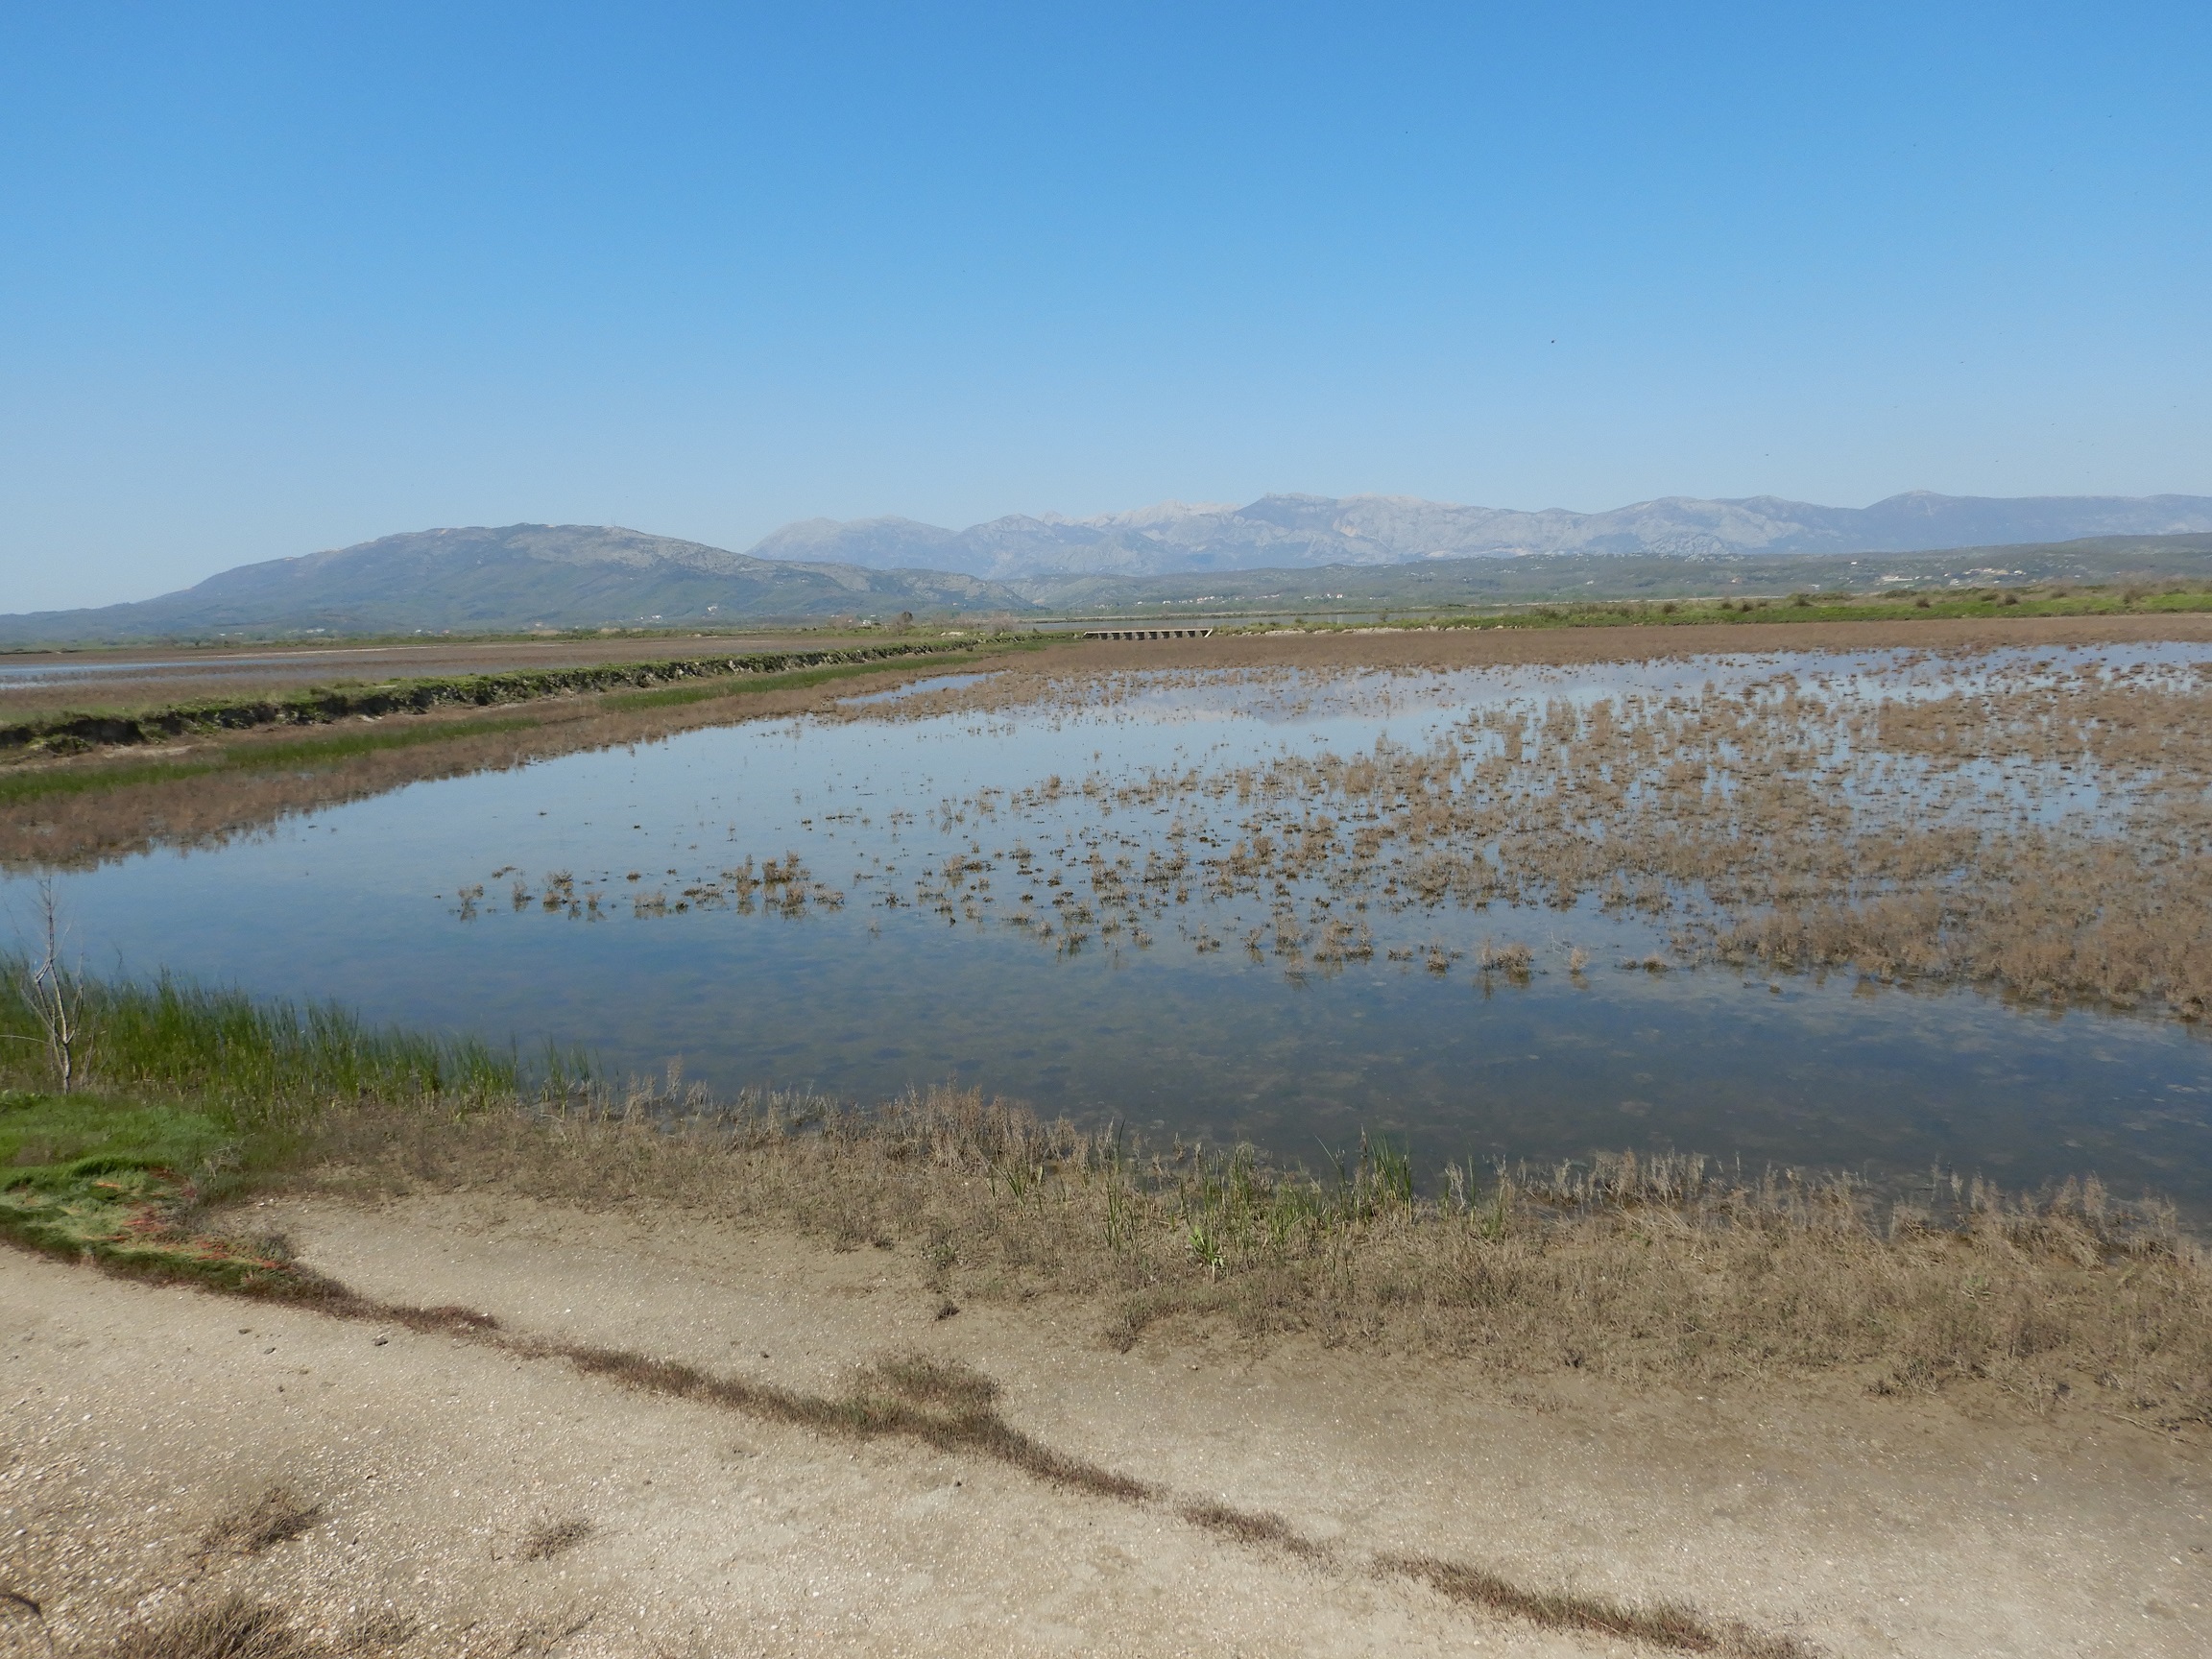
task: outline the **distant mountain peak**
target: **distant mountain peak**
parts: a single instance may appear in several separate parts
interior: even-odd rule
[[[967,575],[927,570],[881,570],[822,561],[781,562],[617,526],[527,524],[435,528],[232,568],[181,591],[140,602],[75,612],[0,617],[0,640],[39,640],[259,636],[301,630],[356,634],[666,625],[1025,609],[1029,601],[1009,589]],[[823,521],[813,528],[841,536],[852,529]],[[895,535],[906,534],[908,520],[885,520]]]
[[[1945,546],[2035,543],[2091,536],[2212,532],[2212,496],[1970,498],[1914,489],[1862,508],[1831,508],[1769,495],[1729,499],[1666,496],[1602,512],[1493,509],[1378,493],[1334,497],[1279,491],[1241,505],[1166,501],[1129,511],[1071,517],[1053,513],[1005,516],[959,532],[887,517],[843,524],[816,518],[777,531],[753,550],[764,558],[834,560],[875,568],[937,567],[998,581],[1090,574],[1128,576],[1268,567],[1393,564],[1438,559],[1559,553],[1714,555],[1906,551]]]
[[[1169,499],[1129,511],[1105,513],[1071,518],[1049,513],[1037,516],[1039,522],[1079,525],[1097,528],[1139,527],[1175,523],[1195,517],[1234,513],[1238,509],[1234,503],[1191,503]]]
[[[1105,578],[1394,565],[1543,554],[1715,556],[1890,553],[2212,533],[2212,496],[1966,498],[1914,489],[1861,508],[1832,508],[1769,496],[1724,499],[1667,496],[1599,513],[1494,509],[1380,494],[1333,497],[1276,492],[1240,506],[1172,501],[1084,518],[1014,514],[956,532],[893,515],[844,522],[819,517],[784,525],[745,553],[613,525],[443,526],[234,568],[175,594],[94,610],[0,617],[0,641],[259,637],[284,632],[391,633],[684,624],[953,612],[1016,613]]]

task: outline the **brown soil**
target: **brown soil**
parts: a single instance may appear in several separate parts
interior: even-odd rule
[[[1070,1492],[994,1461],[894,1439],[854,1440],[634,1391],[490,1344],[114,1281],[29,1257],[1,1256],[0,1587],[42,1602],[61,1652],[96,1652],[129,1626],[245,1592],[289,1610],[304,1637],[405,1654],[1245,1652],[1629,1653],[1632,1645],[1490,1613],[1373,1565],[1407,1556],[1521,1586],[1648,1606],[1671,1601],[1832,1654],[2200,1653],[2212,1640],[2205,1456],[2175,1439],[2104,1417],[2023,1421],[1994,1402],[1872,1399],[1849,1390],[1623,1391],[1583,1378],[1508,1386],[1463,1363],[1215,1341],[1108,1349],[1050,1297],[947,1316],[908,1254],[830,1250],[665,1212],[603,1214],[464,1194],[373,1208],[271,1200],[245,1219],[288,1231],[306,1261],[374,1298],[486,1309],[512,1334],[601,1344],[825,1394],[885,1350],[923,1349],[996,1379],[1005,1420],[1050,1447],[1155,1485],[1167,1496],[1137,1504]],[[250,1553],[224,1526],[275,1506],[312,1523]],[[1324,1550],[1301,1552],[1224,1517],[1269,1516]]]

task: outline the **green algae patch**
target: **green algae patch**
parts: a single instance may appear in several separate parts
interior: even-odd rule
[[[275,1241],[226,1238],[199,1232],[189,1220],[211,1186],[221,1184],[236,1157],[236,1139],[212,1116],[180,1108],[121,1102],[98,1095],[58,1095],[12,1092],[0,1094],[0,1237],[21,1247],[62,1258],[91,1261],[113,1271],[160,1279],[197,1281],[227,1289],[266,1293],[297,1275]]]
[[[226,1125],[207,1113],[170,1105],[156,1105],[96,1094],[60,1094],[0,1090],[0,1181],[8,1182],[39,1170],[105,1157],[188,1170],[209,1165],[230,1148],[237,1138]]]

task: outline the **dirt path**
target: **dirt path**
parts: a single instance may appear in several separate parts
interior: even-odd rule
[[[962,1359],[1001,1382],[1006,1419],[1049,1445],[1198,1500],[1275,1512],[1337,1551],[1318,1566],[1190,1526],[1169,1503],[1132,1504],[1060,1491],[1005,1466],[904,1441],[852,1442],[644,1394],[479,1344],[101,1278],[83,1268],[0,1255],[0,1583],[44,1601],[62,1652],[92,1651],[127,1620],[242,1587],[276,1599],[334,1638],[382,1611],[415,1626],[388,1651],[413,1654],[1593,1653],[1635,1650],[1610,1639],[1545,1632],[1364,1570],[1377,1553],[1455,1556],[1533,1587],[1681,1602],[1837,1654],[2198,1654],[2212,1648],[2212,1497],[2201,1454],[2082,1411],[2047,1425],[1850,1393],[1633,1396],[1576,1380],[1507,1389],[1464,1367],[1281,1346],[1102,1347],[1080,1309],[972,1307],[942,1320],[909,1256],[695,1229],[677,1217],[587,1214],[487,1198],[440,1198],[368,1209],[295,1203],[258,1207],[251,1224],[286,1230],[304,1260],[372,1296],[488,1310],[509,1330],[612,1345],[822,1393],[883,1350],[914,1347]],[[280,1481],[325,1513],[306,1533],[252,1558],[196,1553],[209,1521]],[[576,1518],[591,1532],[547,1560],[523,1558],[532,1528]],[[0,1624],[0,1655],[29,1626]]]

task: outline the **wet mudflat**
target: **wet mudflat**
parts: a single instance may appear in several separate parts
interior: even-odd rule
[[[796,721],[755,722],[430,783],[299,816],[221,847],[157,850],[59,878],[90,968],[175,972],[274,995],[340,998],[371,1017],[585,1050],[606,1071],[681,1069],[718,1091],[802,1086],[862,1100],[950,1077],[1092,1121],[1124,1121],[1153,1139],[1243,1140],[1318,1166],[1364,1131],[1411,1141],[1417,1160],[1573,1158],[1624,1144],[1860,1169],[1900,1186],[1941,1166],[2028,1185],[2086,1169],[2212,1211],[2212,1053],[2202,1038],[2207,671],[2212,646],[2130,642],[1949,654],[1881,648],[1456,669],[1253,666],[947,677]]]

